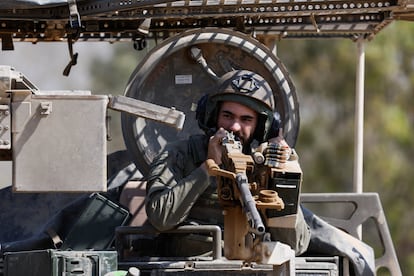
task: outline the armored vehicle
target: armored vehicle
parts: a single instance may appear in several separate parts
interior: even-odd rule
[[[232,69],[252,70],[263,76],[272,88],[285,139],[294,147],[299,131],[299,109],[295,87],[285,67],[276,55],[275,46],[279,39],[321,38],[345,38],[354,40],[358,46],[369,40],[394,20],[411,20],[413,10],[409,1],[270,1],[193,1],[148,0],[144,1],[104,0],[8,0],[0,2],[0,34],[3,51],[13,50],[15,42],[31,42],[67,43],[70,58],[63,75],[68,75],[78,61],[72,45],[78,41],[132,42],[137,50],[145,48],[149,39],[159,42],[144,58],[132,73],[123,96],[94,95],[89,91],[41,91],[21,72],[5,64],[0,66],[0,160],[12,161],[12,186],[2,190],[2,230],[0,234],[3,275],[31,275],[181,275],[196,274],[209,275],[350,275],[349,260],[340,256],[309,256],[295,257],[290,248],[283,244],[264,244],[252,249],[261,250],[253,261],[241,255],[232,256],[222,253],[222,229],[214,225],[179,227],[166,233],[160,233],[146,223],[144,181],[153,158],[163,149],[167,142],[185,138],[200,131],[195,120],[183,120],[193,115],[198,101],[208,88],[214,87],[216,79]],[[273,174],[281,189],[274,189],[290,207],[268,219],[272,222],[278,216],[286,226],[294,218],[299,204],[332,203],[352,206],[347,218],[324,218],[329,222],[360,239],[360,227],[368,219],[375,218],[383,248],[376,260],[376,269],[385,268],[393,275],[402,275],[379,198],[377,193],[361,193],[361,159],[356,159],[355,193],[327,194],[301,194],[302,171],[296,159],[286,168]],[[212,256],[168,256],[156,250],[158,244],[169,243],[181,235],[202,233],[212,239]],[[127,152],[107,153],[106,109],[112,109],[122,112],[122,130]],[[21,221],[18,215],[22,212],[30,215],[31,221]],[[356,155],[362,155],[357,146]],[[41,229],[34,234],[32,228]]]

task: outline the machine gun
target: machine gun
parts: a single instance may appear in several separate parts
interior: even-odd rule
[[[232,133],[228,133],[222,142],[224,152],[223,157],[223,170],[211,159],[206,161],[210,175],[216,176],[218,183],[218,196],[224,211],[224,256],[229,259],[241,259],[249,262],[270,263],[280,262],[285,253],[281,252],[281,243],[270,242],[270,234],[266,231],[268,227],[280,226],[280,219],[276,224],[274,219],[287,208],[292,208],[289,196],[286,202],[280,197],[277,190],[280,186],[275,184],[276,179],[283,175],[288,178],[293,176],[285,169],[290,166],[283,166],[271,159],[272,152],[279,155],[282,151],[268,144],[264,144],[251,156],[243,153],[241,144]],[[276,251],[278,261],[272,260],[272,251]],[[285,218],[283,225],[291,224],[291,222],[287,223]],[[282,158],[283,163],[290,162]],[[283,181],[276,181],[283,186]],[[297,197],[295,203],[297,211]],[[291,257],[290,253],[286,254]]]

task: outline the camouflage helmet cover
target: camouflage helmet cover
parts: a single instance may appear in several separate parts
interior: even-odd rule
[[[258,141],[265,141],[267,136],[272,125],[275,106],[273,93],[270,86],[263,77],[253,72],[245,70],[236,70],[225,74],[218,80],[218,88],[215,93],[209,95],[205,103],[204,114],[198,114],[197,117],[200,127],[206,131],[206,128],[211,129],[216,127],[217,115],[219,102],[228,101],[236,102],[244,105],[256,111],[259,115],[258,126],[254,135]]]

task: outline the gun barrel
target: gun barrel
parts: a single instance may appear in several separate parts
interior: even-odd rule
[[[248,182],[247,177],[244,173],[238,173],[236,176],[236,181],[240,192],[242,205],[245,209],[248,220],[252,223],[252,227],[256,232],[258,234],[265,234],[265,227],[262,220],[260,215],[256,207],[255,201],[250,191]]]

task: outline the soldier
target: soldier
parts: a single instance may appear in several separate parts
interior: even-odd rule
[[[154,159],[148,178],[146,202],[146,211],[149,220],[154,227],[161,231],[168,230],[182,224],[190,223],[223,225],[222,211],[217,198],[215,177],[209,176],[205,162],[208,159],[212,159],[220,166],[222,151],[221,140],[225,135],[226,131],[231,131],[239,138],[243,146],[243,154],[250,154],[254,146],[266,141],[287,145],[282,136],[274,134],[279,133],[277,123],[274,117],[275,107],[273,94],[269,85],[260,75],[244,70],[228,72],[220,79],[217,91],[200,99],[196,115],[200,128],[205,131],[205,135],[193,135],[187,140],[168,144],[158,157]],[[357,239],[336,228],[331,226],[317,217],[311,212],[302,207],[298,211],[298,217],[295,229],[269,229],[273,239],[289,245],[295,250],[296,255],[300,255],[309,250],[330,255],[346,255],[354,265],[355,275],[374,275],[375,267],[372,249]],[[287,147],[288,155],[291,149]]]

